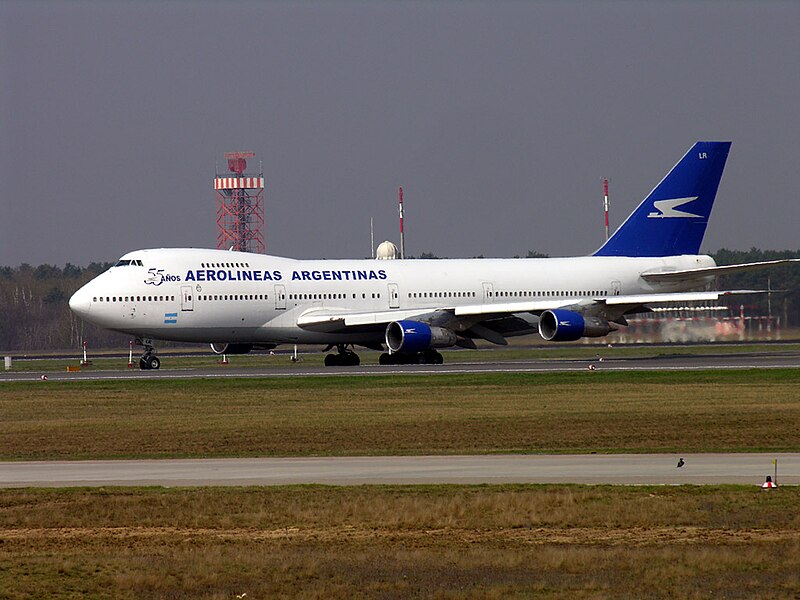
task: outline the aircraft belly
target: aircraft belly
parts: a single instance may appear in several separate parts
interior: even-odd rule
[[[383,342],[383,332],[351,333],[324,333],[305,331],[296,327],[144,327],[133,330],[117,330],[133,335],[168,341],[179,341],[199,343],[290,343],[313,344],[363,343],[376,344]]]

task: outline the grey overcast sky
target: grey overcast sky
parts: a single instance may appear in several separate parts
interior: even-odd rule
[[[266,252],[299,258],[369,256],[369,219],[374,216],[376,240],[397,239],[397,186],[404,186],[408,252],[454,257],[524,255],[531,248],[554,256],[591,253],[602,242],[602,176],[611,177],[612,227],[617,226],[696,140],[733,140],[733,147],[702,249],[800,249],[800,201],[796,177],[800,164],[800,2],[47,2],[0,2],[0,264],[80,264],[114,259],[132,249],[171,246],[215,247],[214,163],[224,169],[224,151],[253,149],[263,163],[266,180]]]

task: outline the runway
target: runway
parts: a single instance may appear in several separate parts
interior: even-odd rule
[[[164,359],[162,369],[157,371],[141,371],[137,369],[126,369],[99,371],[88,369],[78,372],[57,372],[47,371],[46,375],[49,381],[133,380],[217,378],[247,378],[278,377],[424,375],[494,373],[542,373],[586,371],[592,367],[597,371],[674,371],[789,368],[800,368],[800,352],[789,351],[785,352],[692,355],[679,353],[649,358],[565,359],[541,359],[506,361],[468,362],[451,361],[443,365],[422,365],[382,366],[375,364],[363,364],[357,367],[336,367],[306,366],[301,362],[292,364],[285,355],[279,357],[284,363],[276,364],[276,357],[264,357],[265,367],[236,368],[234,356],[230,365],[210,368],[182,369],[169,369],[169,358]],[[0,382],[31,381],[41,380],[41,373],[33,371],[16,372],[0,372]]]
[[[758,486],[774,471],[773,459],[778,461],[778,484],[783,485],[800,485],[800,453],[778,453],[774,454],[702,454],[678,456],[665,454],[573,455],[527,455],[340,457],[217,459],[8,462],[0,462],[0,488],[39,487],[172,486],[264,486],[298,484],[348,485],[375,484],[491,484],[512,483],[668,485],[744,484]],[[685,466],[677,468],[678,458],[683,458]]]

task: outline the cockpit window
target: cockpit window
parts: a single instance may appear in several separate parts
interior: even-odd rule
[[[116,263],[113,267],[134,266],[143,266],[142,260],[120,259]]]

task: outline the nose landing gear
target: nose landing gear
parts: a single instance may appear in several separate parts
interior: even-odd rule
[[[156,370],[160,368],[160,359],[156,356],[154,348],[150,340],[144,340],[137,338],[134,343],[144,346],[144,352],[139,361],[139,366],[141,370]]]
[[[160,359],[154,354],[150,353],[146,353],[139,359],[139,365],[141,370],[156,370],[160,368]]]

